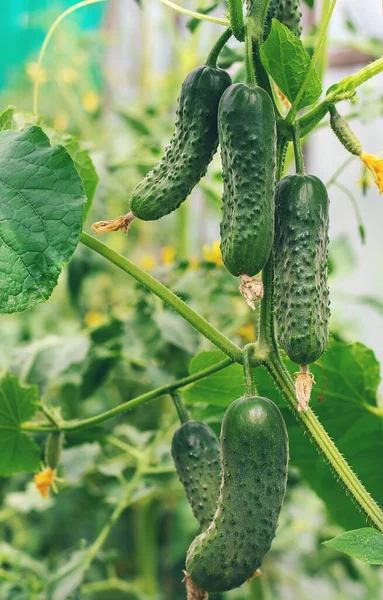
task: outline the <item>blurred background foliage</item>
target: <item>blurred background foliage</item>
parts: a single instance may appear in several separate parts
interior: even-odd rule
[[[167,395],[101,427],[67,435],[57,494],[41,499],[28,474],[0,480],[0,594],[1,600],[184,599],[182,572],[186,549],[196,533],[196,524],[174,471],[169,451],[177,416]],[[41,70],[39,111],[50,128],[75,135],[92,156],[100,180],[87,224],[127,212],[128,199],[135,185],[160,157],[174,125],[176,99],[185,74],[204,60],[220,29],[216,25],[195,23],[163,6],[157,1],[113,0],[80,10],[61,24],[50,44]],[[36,384],[45,401],[70,418],[91,416],[188,373],[189,362],[199,352],[213,348],[156,298],[83,247],[79,247],[49,301],[21,314],[0,317],[0,366],[18,374],[22,381]],[[237,293],[237,281],[224,270],[218,245],[222,177],[217,155],[202,182],[181,209],[156,223],[134,223],[127,238],[121,233],[107,235],[105,242],[155,275],[239,345],[255,339],[257,313],[251,314]],[[320,127],[305,148],[309,168],[329,183],[332,200],[331,284],[333,295],[332,335],[337,342],[364,341],[382,358],[383,280],[380,267],[382,210],[377,192],[357,162],[350,161],[327,129]],[[323,493],[294,461],[277,539],[262,568],[262,578],[222,596],[226,600],[381,599],[383,592],[383,570],[363,564],[320,545],[347,527],[341,503],[337,510],[323,502]],[[72,1],[2,0],[0,106],[15,105],[17,110],[30,111],[38,50],[51,23]],[[324,76],[328,85],[383,51],[381,6],[378,7],[340,1],[329,39],[329,69]],[[368,151],[381,151],[383,98],[379,79],[360,94],[358,101],[345,107]],[[203,402],[195,403],[199,389],[184,394],[196,417],[208,421],[218,431],[223,409],[237,391],[233,373],[229,393],[223,383],[209,394],[222,394],[222,401],[204,396]],[[312,49],[323,4],[315,1],[314,11],[304,6],[304,41]],[[233,42],[220,59],[238,81],[243,75],[241,49]],[[133,489],[127,508],[114,527],[109,517],[132,481]],[[149,453],[149,468],[134,482],[134,465]],[[209,9],[210,0],[182,3],[194,10]],[[225,3],[219,3],[211,14],[223,15]],[[376,14],[380,19],[380,34],[376,34]],[[44,435],[37,435],[36,439],[43,447]]]

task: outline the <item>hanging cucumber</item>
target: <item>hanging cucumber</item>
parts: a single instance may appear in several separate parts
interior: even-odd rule
[[[174,434],[172,442],[172,454],[179,478],[184,487],[194,515],[199,523],[201,531],[205,530],[213,519],[218,499],[221,480],[221,467],[219,442],[213,431],[205,424],[190,420],[180,426]]]
[[[276,156],[276,125],[273,104],[267,93],[261,88],[239,83],[231,86],[224,92],[219,105],[218,122],[224,186],[221,231],[221,248],[224,264],[232,275],[242,277],[243,282],[240,288],[249,306],[254,309],[254,300],[262,298],[262,285],[260,281],[251,278],[260,272],[267,262],[272,247],[274,220],[274,195]]]
[[[188,551],[186,567],[189,576],[199,588],[208,592],[225,591],[236,588],[253,576],[270,547],[275,534],[286,487],[288,456],[288,439],[285,423],[279,410],[269,399],[257,397],[244,397],[233,402],[227,410],[223,419],[221,435],[221,450],[223,471],[220,496],[214,518],[208,529],[194,540]]]
[[[326,187],[316,176],[298,174],[285,177],[278,185],[276,190],[275,261],[275,311],[279,341],[289,358],[294,362],[303,366],[303,373],[307,373],[307,365],[318,360],[325,350],[328,342],[328,327],[330,312],[328,281],[328,250],[329,200]],[[300,410],[307,410],[304,402],[299,405]],[[305,382],[304,376],[300,381]]]

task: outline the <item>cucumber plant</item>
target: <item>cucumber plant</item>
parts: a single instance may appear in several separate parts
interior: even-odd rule
[[[232,275],[243,278],[241,290],[251,308],[261,296],[256,343],[242,349],[162,283],[129,260],[81,230],[93,197],[88,187],[89,161],[86,169],[72,138],[52,148],[37,116],[30,127],[20,127],[11,107],[1,115],[0,128],[2,198],[0,307],[3,314],[27,309],[48,298],[63,267],[67,264],[79,242],[126,273],[168,305],[227,357],[192,368],[190,374],[96,414],[68,420],[39,400],[36,386],[27,386],[9,373],[0,378],[0,426],[7,434],[1,473],[6,476],[24,470],[30,472],[38,470],[39,452],[29,433],[46,437],[46,469],[35,477],[37,486],[46,498],[60,462],[64,432],[66,441],[76,432],[97,431],[95,426],[167,394],[173,395],[182,424],[173,435],[171,450],[177,471],[202,532],[191,542],[186,561],[188,598],[208,598],[208,594],[235,589],[253,576],[269,550],[276,531],[286,488],[288,457],[288,436],[282,413],[270,399],[258,395],[252,371],[265,367],[298,421],[368,521],[382,533],[383,514],[309,406],[313,377],[308,367],[322,358],[328,346],[330,317],[327,266],[329,202],[326,186],[314,175],[306,175],[301,142],[329,113],[331,127],[346,150],[363,161],[383,192],[383,161],[365,152],[345,119],[336,111],[335,104],[354,98],[357,87],[383,71],[381,58],[332,86],[320,102],[321,82],[315,68],[325,46],[327,27],[337,2],[325,3],[328,9],[320,25],[314,54],[309,56],[301,40],[300,3],[294,0],[248,0],[245,19],[241,0],[229,0],[229,20],[184,9],[166,0],[165,4],[196,19],[212,21],[226,28],[212,49],[206,65],[192,70],[182,85],[175,132],[163,158],[136,187],[131,198],[132,213],[94,225],[96,234],[129,227],[133,214],[142,220],[156,220],[178,208],[205,174],[208,165],[220,143],[223,183],[221,241],[223,263]],[[140,449],[112,435],[103,435],[103,441],[123,450],[130,478],[118,473],[123,492],[101,532],[80,565],[81,577],[90,565],[122,512],[148,491],[141,481],[155,475],[169,475],[169,466],[156,463],[156,443],[161,440],[162,432],[147,438]],[[212,403],[226,410],[219,440],[205,422],[188,417],[177,392],[221,371],[227,375]],[[217,67],[217,58],[233,34],[244,47],[245,80],[231,85],[230,75]],[[231,363],[243,364],[246,395],[230,402],[222,392],[229,386]],[[108,359],[124,359],[123,344],[110,346],[104,330],[95,335]],[[293,142],[297,173],[284,177],[287,146]],[[280,348],[302,369],[294,382],[281,357]],[[288,113],[281,115],[273,93],[274,82],[289,104]],[[39,70],[48,43],[62,16],[47,35],[38,63]],[[162,328],[173,342],[179,332],[162,321]],[[208,418],[210,411],[204,396],[198,409]],[[379,408],[369,403],[369,418],[380,416]],[[365,385],[368,402],[376,380]],[[38,71],[35,82],[35,113],[37,109]],[[262,282],[252,279],[262,270]]]

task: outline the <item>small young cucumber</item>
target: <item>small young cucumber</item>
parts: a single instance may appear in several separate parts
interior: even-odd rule
[[[179,478],[184,487],[194,515],[199,523],[201,531],[205,530],[213,519],[218,499],[221,480],[221,471],[220,448],[218,440],[213,431],[206,425],[200,422],[188,421],[174,432],[171,450]]]
[[[279,342],[291,360],[299,365],[306,365],[316,361],[325,351],[328,341],[328,325],[330,313],[328,282],[328,248],[329,200],[326,188],[316,176],[298,174],[285,177],[278,185],[276,191],[276,217],[274,250],[275,254],[275,310]]]
[[[276,125],[274,109],[271,99],[263,89],[239,83],[229,87],[222,96],[219,106],[218,121],[224,186],[221,231],[221,249],[224,263],[231,274],[235,276],[247,275],[251,277],[260,272],[267,262],[272,247],[274,220],[274,197],[276,154]]]
[[[227,410],[223,419],[221,435],[221,449],[223,473],[219,500],[214,518],[208,529],[194,540],[188,551],[186,565],[187,572],[198,587],[209,592],[227,591],[238,587],[251,577],[260,566],[271,545],[277,526],[286,487],[288,456],[288,439],[286,427],[279,409],[269,399],[258,397],[244,397],[233,402]]]
[[[158,219],[178,208],[206,172],[208,166],[217,148],[218,143],[217,120],[218,105],[223,92],[231,83],[230,77],[225,71],[209,66],[201,66],[190,72],[183,83],[180,96],[175,130],[164,156],[137,186],[133,192],[130,208],[135,216],[145,221]]]

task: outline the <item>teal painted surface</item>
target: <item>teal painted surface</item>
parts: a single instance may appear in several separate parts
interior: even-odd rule
[[[35,57],[53,20],[64,10],[75,4],[77,0],[0,0],[0,89],[4,89],[9,83],[29,57]],[[90,30],[99,28],[101,24],[106,2],[81,8],[67,18],[73,20],[83,30]]]

